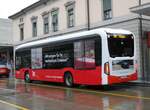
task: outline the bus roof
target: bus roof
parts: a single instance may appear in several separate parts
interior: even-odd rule
[[[26,48],[34,46],[43,45],[49,43],[63,41],[74,39],[77,39],[88,35],[92,35],[96,34],[100,35],[108,33],[112,33],[117,34],[117,33],[122,34],[132,34],[132,32],[126,30],[120,29],[116,29],[104,28],[100,28],[98,29],[94,29],[89,31],[77,32],[79,33],[66,34],[58,36],[53,37],[49,37],[41,39],[34,41],[29,42],[22,44],[19,45],[15,47],[15,50],[22,49],[22,48]]]

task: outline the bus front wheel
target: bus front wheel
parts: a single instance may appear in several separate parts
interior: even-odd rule
[[[30,76],[28,72],[26,72],[25,75],[24,79],[26,83],[31,83],[31,81]]]
[[[66,74],[65,72],[64,81],[64,82],[67,87],[73,87],[73,78],[71,73],[67,72]]]

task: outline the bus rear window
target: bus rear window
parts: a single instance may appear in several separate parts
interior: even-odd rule
[[[110,55],[110,57],[114,58],[115,57],[126,57],[130,56],[128,57],[133,57],[134,53],[134,40],[133,35],[119,35],[121,34],[116,35],[112,34],[108,34],[108,47]]]

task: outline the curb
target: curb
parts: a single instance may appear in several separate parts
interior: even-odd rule
[[[127,84],[131,86],[139,86],[146,87],[150,87],[150,82],[146,82],[142,81],[144,82],[128,82]]]

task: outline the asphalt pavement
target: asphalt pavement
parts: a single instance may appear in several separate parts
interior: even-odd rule
[[[25,84],[24,81],[13,79],[0,79],[0,110],[150,110],[150,87],[135,86],[127,83],[123,84],[101,87],[103,86],[77,86],[73,88],[68,88],[60,84],[44,82],[36,82],[29,84]]]

